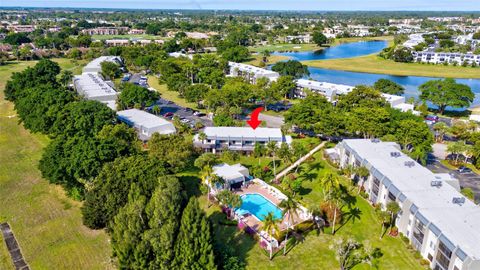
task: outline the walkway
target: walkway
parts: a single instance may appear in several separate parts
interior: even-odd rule
[[[326,141],[324,141],[321,143],[304,156],[299,159],[291,165],[284,170],[278,174],[274,180],[277,181],[286,175],[292,170],[298,166],[310,157],[315,153],[321,149],[326,143]]]
[[[1,224],[0,225],[0,230],[1,230],[8,250],[11,256],[15,269],[20,270],[30,270],[29,266],[27,264],[24,259],[19,246],[13,233],[8,223],[3,223]]]

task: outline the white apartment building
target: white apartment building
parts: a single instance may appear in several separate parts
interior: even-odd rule
[[[112,109],[116,111],[116,106],[115,106],[118,93],[117,93],[113,87],[104,81],[104,79],[97,73],[85,72],[80,75],[74,76],[73,80],[73,84],[76,91],[82,96],[86,99],[99,101],[105,104]]]
[[[226,149],[236,151],[250,152],[254,150],[255,143],[258,143],[265,146],[268,142],[273,141],[277,142],[278,147],[283,143],[291,144],[292,139],[291,136],[284,136],[279,128],[260,128],[253,129],[250,127],[206,127],[203,131],[206,137],[202,140],[199,134],[194,135],[194,145],[205,150],[207,152],[211,152],[215,153]]]
[[[438,64],[443,64],[445,63],[450,64],[457,63],[459,66],[465,62],[470,65],[474,62],[477,66],[480,65],[480,55],[476,55],[472,53],[462,54],[464,53],[457,53],[435,52],[412,52],[413,57],[415,62],[420,62]]]
[[[366,181],[359,180],[357,184],[364,188],[372,204],[380,204],[384,210],[388,202],[393,201],[397,202],[401,209],[397,216],[395,223],[401,233],[406,236],[423,257],[429,261],[431,269],[440,270],[480,270],[480,207],[467,199],[459,192],[455,179],[447,174],[435,174],[401,152],[399,146],[392,142],[382,142],[377,139],[349,139],[341,142],[333,149],[337,154],[340,167],[351,165],[355,167],[364,166],[371,172]]]
[[[176,129],[172,123],[164,119],[157,116],[141,110],[135,109],[130,109],[117,112],[118,118],[119,120],[136,129],[140,139],[145,141],[151,138],[154,133],[164,134],[165,135],[172,134],[176,133]]]
[[[111,62],[117,63],[119,65],[123,65],[123,60],[118,56],[102,56],[95,59],[90,62],[84,67],[82,71],[84,72],[91,73],[100,73],[101,71],[101,63],[106,61]]]
[[[270,81],[276,81],[280,76],[278,72],[273,71],[261,68],[246,64],[231,62],[229,62],[230,71],[229,72],[229,76],[234,77],[242,77],[252,84],[255,84],[257,79],[262,78],[266,78]]]
[[[306,34],[304,35],[293,35],[285,36],[284,41],[286,43],[298,42],[299,43],[311,43],[312,39],[312,37],[310,34]]]
[[[403,43],[403,46],[408,48],[412,48],[421,43],[425,41],[422,33],[413,34],[409,35],[409,40]]]

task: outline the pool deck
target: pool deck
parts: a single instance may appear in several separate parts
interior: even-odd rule
[[[242,187],[242,188],[235,191],[238,195],[253,194],[259,194],[269,200],[274,204],[278,206],[282,200],[276,197],[276,195],[260,185],[255,183],[252,183],[246,187]],[[251,228],[258,232],[261,232],[262,222],[253,215],[249,214],[243,217],[242,216],[242,221]],[[277,225],[281,231],[287,229],[287,219],[285,215],[282,222]],[[294,216],[294,224],[300,223],[305,220],[298,216]]]

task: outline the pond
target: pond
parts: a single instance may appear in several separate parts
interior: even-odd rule
[[[311,79],[326,82],[339,84],[354,85],[364,84],[365,85],[373,85],[378,79],[383,78],[389,79],[405,87],[405,96],[417,98],[419,94],[418,87],[426,81],[439,78],[412,76],[397,76],[380,74],[353,72],[309,67]],[[281,53],[275,53],[273,54],[287,56],[299,61],[316,60],[322,60],[342,58],[356,57],[380,52],[384,48],[389,45],[387,41],[364,41],[362,42],[345,43],[337,46],[331,47],[319,52],[313,52]],[[464,84],[469,85],[475,94],[475,98],[473,105],[480,105],[480,79],[457,79],[457,82]]]

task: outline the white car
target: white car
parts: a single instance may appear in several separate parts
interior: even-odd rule
[[[190,120],[186,119],[182,119],[181,122],[182,123],[186,124],[190,122]]]

